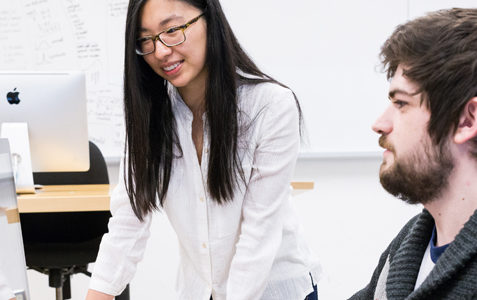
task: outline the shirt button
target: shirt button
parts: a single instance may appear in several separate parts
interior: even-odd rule
[[[205,250],[207,247],[206,243],[202,243],[202,246]]]
[[[209,149],[207,148],[205,148],[205,153],[209,153]]]
[[[204,197],[200,197],[200,202],[204,202]]]

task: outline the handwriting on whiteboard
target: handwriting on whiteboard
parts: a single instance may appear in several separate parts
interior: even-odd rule
[[[106,157],[119,157],[123,149],[124,135],[122,108],[122,82],[125,20],[128,0],[24,0],[20,1],[0,1],[0,64],[3,70],[85,70],[88,102],[88,122],[90,139],[98,145]]]

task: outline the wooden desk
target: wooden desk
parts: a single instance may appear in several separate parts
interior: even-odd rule
[[[19,213],[59,212],[97,211],[108,211],[110,208],[110,185],[105,184],[103,185],[57,185],[45,186],[34,194],[23,194],[17,196]]]
[[[293,190],[312,190],[314,187],[314,182],[312,181],[293,181],[295,182],[291,182],[291,187],[292,185]]]
[[[106,211],[110,209],[110,185],[52,185],[50,186],[44,186],[43,189],[38,190],[36,194],[26,194],[18,195],[18,213],[62,212],[89,211]],[[292,182],[291,185],[293,188],[294,192],[299,191],[310,190],[314,188],[314,182]]]

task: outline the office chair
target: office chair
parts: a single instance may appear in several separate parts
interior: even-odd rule
[[[95,261],[102,236],[107,232],[107,224],[111,215],[109,211],[96,211],[92,212],[30,213],[21,214],[21,224],[25,251],[26,263],[29,268],[48,275],[49,279],[49,286],[56,289],[56,300],[71,299],[71,291],[70,276],[79,273],[91,276],[87,269],[87,265]],[[85,172],[67,172],[37,173],[33,174],[35,184],[52,185],[97,184],[109,184],[109,180],[106,163],[98,147],[93,143],[89,141],[90,161],[90,169]],[[121,295],[116,297],[116,300],[129,300],[129,284]]]

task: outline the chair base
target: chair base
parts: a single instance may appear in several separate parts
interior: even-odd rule
[[[75,266],[68,268],[52,268],[50,269],[34,267],[29,268],[44,274],[48,275],[49,279],[49,286],[55,289],[56,300],[62,300],[71,299],[71,276],[75,274],[81,273],[89,277],[91,277],[92,274],[87,270],[87,266]],[[117,300],[130,300],[130,294],[129,283],[123,292],[119,295],[114,298]]]

